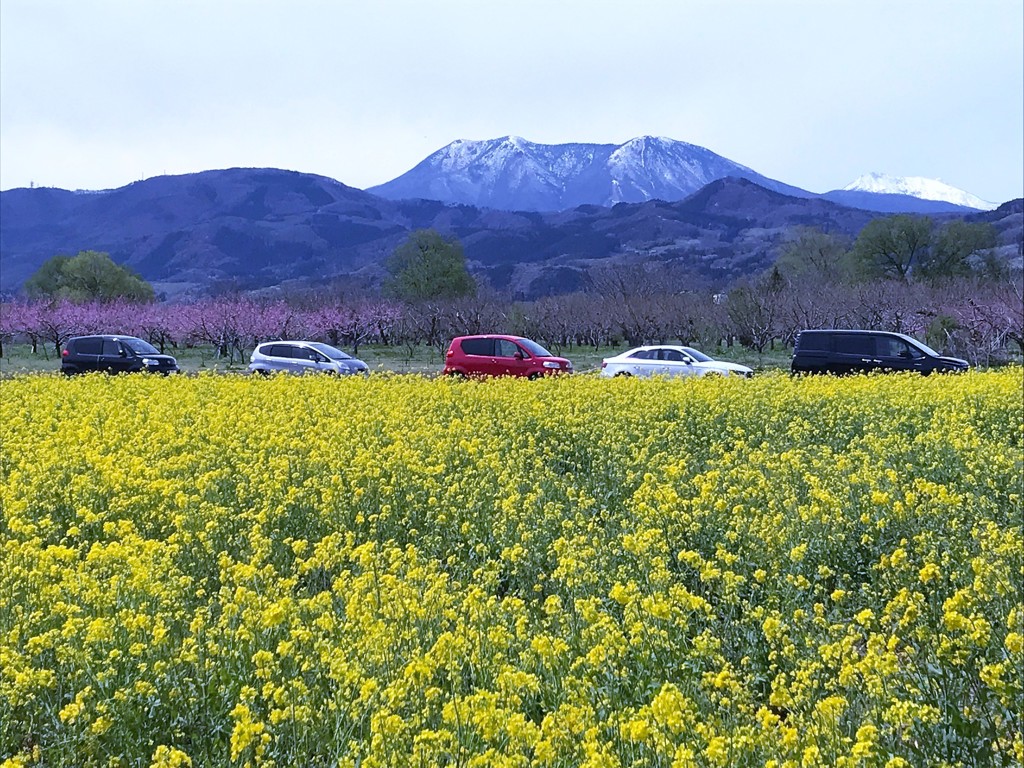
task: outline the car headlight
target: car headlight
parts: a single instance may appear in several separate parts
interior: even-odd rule
[[[543,367],[553,369],[560,369],[561,367],[560,363],[553,361],[546,361],[543,363]]]
[[[155,359],[149,358],[143,358],[142,361],[143,364],[149,366],[154,366],[159,365],[159,361]]]

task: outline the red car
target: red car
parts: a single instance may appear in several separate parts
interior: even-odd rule
[[[518,376],[532,379],[545,375],[572,372],[572,363],[565,358],[554,356],[546,349],[530,339],[508,335],[475,335],[454,338],[447,351],[443,374],[458,376]]]

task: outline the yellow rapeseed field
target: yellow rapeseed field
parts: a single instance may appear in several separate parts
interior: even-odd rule
[[[604,380],[583,376],[540,381],[454,382],[413,377],[321,378],[33,376],[0,381],[0,763],[4,766],[588,766],[755,766],[766,768],[1021,765],[1024,638],[1022,515],[1024,376],[1019,368],[967,375],[676,381]]]

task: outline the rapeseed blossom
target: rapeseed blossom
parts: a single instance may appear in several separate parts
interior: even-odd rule
[[[787,766],[1020,765],[1024,760],[1024,546],[1022,542],[1024,431],[1021,370],[949,377],[756,378],[697,381],[609,381],[581,376],[541,381],[455,382],[388,376],[351,380],[203,376],[177,379],[37,376],[4,380],[0,391],[0,766],[434,766]]]

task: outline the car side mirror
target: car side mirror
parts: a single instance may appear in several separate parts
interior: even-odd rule
[[[125,349],[121,349],[119,352],[119,356],[122,358],[126,358],[128,357],[128,353]]]
[[[514,355],[514,359],[521,361],[524,359],[524,355],[521,351],[517,351]]]
[[[899,357],[903,358],[908,359],[912,357],[912,353],[908,350],[904,349],[904,350],[900,351],[898,355]]]

